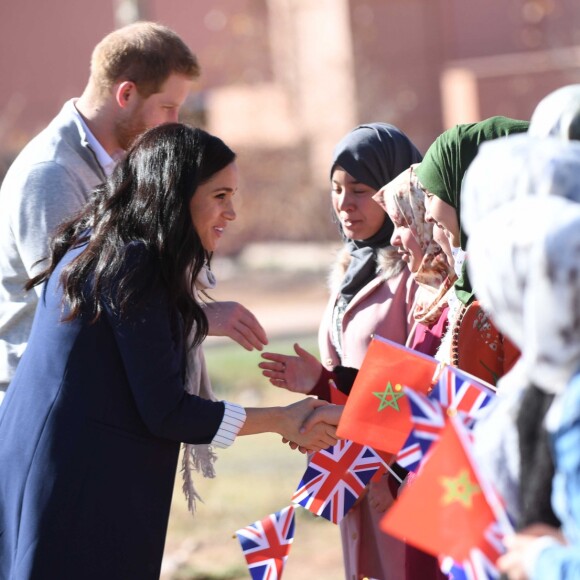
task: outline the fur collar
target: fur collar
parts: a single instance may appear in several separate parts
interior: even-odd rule
[[[406,264],[400,257],[396,249],[392,246],[379,249],[377,260],[377,275],[387,280],[397,275],[406,268]],[[331,268],[328,279],[328,283],[331,293],[336,293],[340,286],[349,265],[351,258],[347,248],[343,246],[342,248],[338,250],[336,259]]]

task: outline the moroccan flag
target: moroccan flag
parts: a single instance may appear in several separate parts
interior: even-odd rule
[[[485,547],[471,548],[469,558],[460,563],[455,562],[450,558],[446,557],[440,558],[440,566],[443,573],[448,575],[451,580],[499,580],[501,575],[496,566],[496,561],[505,551],[505,547],[503,543],[505,532],[498,523],[493,523],[486,531],[484,537]]]
[[[246,560],[252,580],[281,580],[283,569],[294,537],[295,517],[295,509],[292,505],[270,515],[265,518],[237,531],[236,533]]]
[[[467,431],[458,418],[449,417],[438,441],[433,445],[416,478],[401,494],[399,498],[381,521],[382,530],[436,556],[446,556],[457,562],[468,562],[474,549],[482,551],[487,549],[486,533],[496,521],[506,529],[511,528],[499,499],[492,488],[479,474],[472,456]]]
[[[379,336],[375,336],[370,344],[349,396],[337,430],[337,436],[348,439],[391,453],[397,453],[406,441],[412,426],[410,408],[402,386],[408,386],[421,393],[427,393],[432,386],[432,381],[439,363],[433,358],[390,341]]]

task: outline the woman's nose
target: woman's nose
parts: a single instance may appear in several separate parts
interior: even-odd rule
[[[391,245],[396,247],[401,245],[400,235],[399,234],[397,230],[398,229],[395,229],[390,239],[390,241]]]
[[[348,193],[349,192],[344,192],[338,196],[337,205],[340,210],[344,210],[350,208],[351,208],[355,205],[354,200],[354,196]]]
[[[237,215],[235,211],[233,202],[232,201],[224,211],[224,217],[229,220],[232,221],[236,219]]]

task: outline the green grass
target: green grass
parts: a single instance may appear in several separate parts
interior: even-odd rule
[[[248,389],[257,391],[256,396],[266,398],[272,393],[268,392],[273,388],[262,376],[257,364],[262,360],[259,351],[248,352],[232,342],[218,342],[205,348],[205,355],[214,390],[220,397],[231,397],[234,402],[238,402],[236,396],[245,394]],[[283,340],[274,340],[265,348],[269,351],[287,354],[294,354],[293,347],[294,342],[298,342],[304,348],[317,355],[318,351],[316,336],[307,336]]]
[[[306,466],[306,460],[303,455],[282,444],[278,435],[265,434],[239,438],[233,446],[225,450],[219,450],[216,465],[217,478],[210,480],[197,476],[194,481],[204,503],[199,503],[195,517],[189,513],[181,489],[181,472],[177,475],[166,547],[166,560],[173,564],[163,577],[169,580],[234,580],[250,577],[238,542],[234,535],[236,530],[287,506]],[[261,359],[259,353],[246,351],[232,343],[222,342],[208,346],[205,352],[212,383],[217,395],[247,406],[270,406],[285,405],[298,400],[300,396],[274,387],[262,376],[257,364]],[[343,577],[339,532],[336,526],[297,507],[295,539],[284,573],[284,580],[315,578],[322,580],[332,580]],[[317,354],[316,340],[314,336],[272,341],[267,350],[292,354],[295,340],[311,352]]]

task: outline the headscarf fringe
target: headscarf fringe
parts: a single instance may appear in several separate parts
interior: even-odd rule
[[[203,475],[203,477],[212,479],[216,477],[216,473],[213,465],[217,459],[217,456],[210,445],[195,445],[185,443],[183,447],[182,465],[183,481],[182,489],[186,498],[189,512],[194,514],[197,507],[197,500],[204,503],[202,498],[197,491],[194,484],[192,473],[194,470]]]
[[[193,479],[193,471],[200,473],[206,478],[216,478],[214,466],[217,457],[211,445],[205,444],[192,444],[184,443],[181,467],[183,479],[182,489],[188,504],[188,511],[194,516],[197,506],[197,500],[204,502],[195,487]],[[213,392],[206,366],[202,346],[200,345],[192,349],[188,350],[187,357],[185,389],[188,394],[196,395],[209,400],[217,400]],[[216,281],[207,263],[197,278],[195,291],[196,299],[200,300],[199,294],[208,288],[215,288]]]

